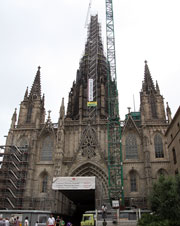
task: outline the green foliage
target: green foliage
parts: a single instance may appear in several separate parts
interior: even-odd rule
[[[158,181],[153,185],[153,188],[151,193],[149,197],[149,201],[153,214],[147,214],[142,216],[138,223],[138,226],[179,226],[180,224],[180,175],[179,175],[175,177],[168,177],[160,176]]]
[[[138,222],[138,226],[170,226],[169,220],[158,220],[160,219],[156,216],[149,214],[144,214],[140,220]]]

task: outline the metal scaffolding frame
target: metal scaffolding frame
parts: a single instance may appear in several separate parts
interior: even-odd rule
[[[28,163],[28,146],[21,147],[13,146],[9,146],[5,145],[7,146],[0,146],[0,150],[1,150],[0,156],[2,159],[2,161],[0,161],[1,168],[0,169],[0,209],[22,209],[23,207],[23,196],[27,177]]]
[[[117,85],[116,64],[115,43],[114,26],[113,9],[113,5],[112,0],[106,0],[106,22],[107,54],[107,61],[109,66],[108,75],[108,162],[109,196],[110,201],[115,200],[120,201],[120,205],[124,207],[124,200],[123,179],[123,171],[122,154],[121,133],[121,129],[119,113],[118,92]]]

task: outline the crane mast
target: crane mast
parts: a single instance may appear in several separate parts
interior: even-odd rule
[[[121,129],[119,113],[118,93],[117,86],[116,65],[115,42],[114,27],[113,8],[113,4],[112,0],[106,0],[106,32],[107,54],[107,62],[109,67],[108,72],[108,127],[107,125],[108,133],[108,177],[109,193],[109,197],[110,201],[116,200],[120,201],[120,205],[124,206],[124,201],[123,178],[123,171],[122,154],[121,133]]]

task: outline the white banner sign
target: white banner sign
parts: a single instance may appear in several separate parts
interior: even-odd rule
[[[88,101],[93,101],[93,79],[88,79]]]
[[[95,177],[55,177],[53,178],[52,189],[55,190],[86,190],[95,189]]]

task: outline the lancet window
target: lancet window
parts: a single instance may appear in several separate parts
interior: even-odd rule
[[[128,136],[127,134],[125,145],[126,155],[126,159],[137,159],[138,157],[138,153],[137,142],[135,134],[129,134]]]
[[[47,136],[43,141],[41,153],[41,161],[50,161],[52,160],[53,150],[53,141],[51,137],[49,136]]]
[[[163,148],[163,144],[161,136],[158,134],[156,134],[154,138],[154,142],[155,152],[155,157],[158,158],[163,158],[164,156]]]

